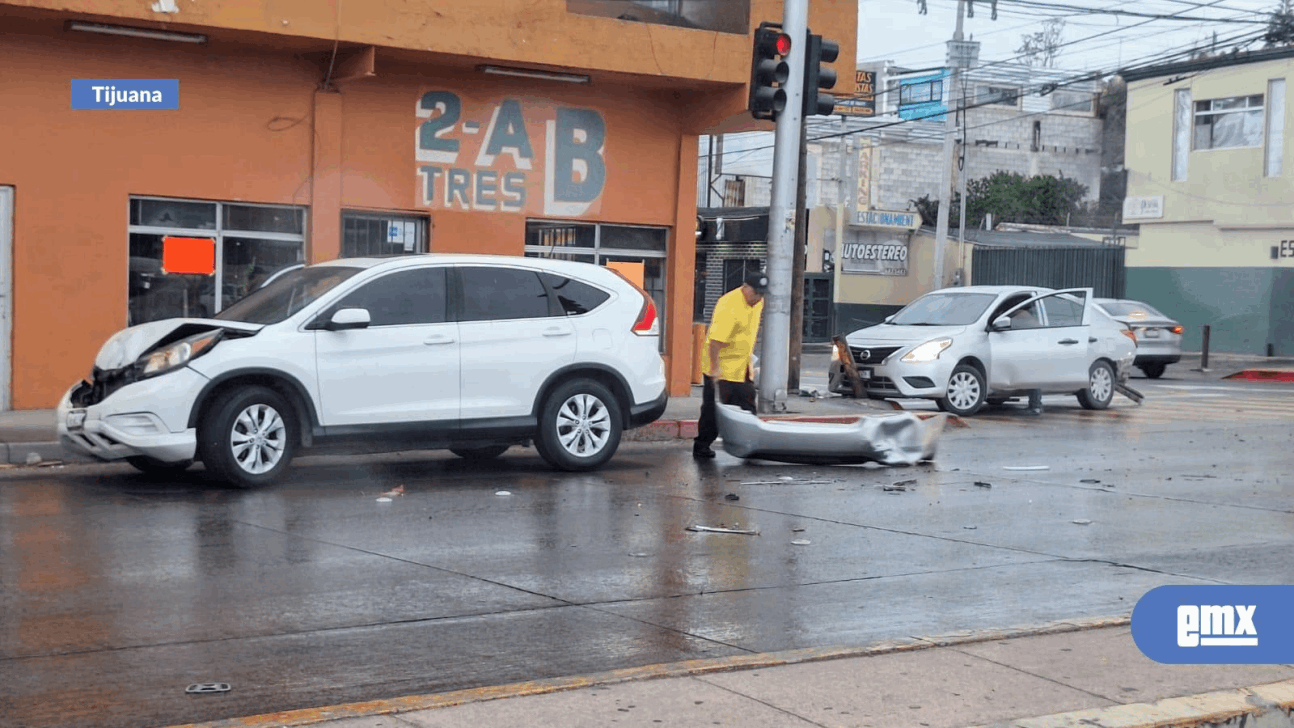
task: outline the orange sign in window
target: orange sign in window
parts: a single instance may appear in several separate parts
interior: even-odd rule
[[[208,238],[194,238],[166,236],[163,240],[163,257],[162,266],[165,274],[189,274],[212,275],[215,270],[215,240]]]

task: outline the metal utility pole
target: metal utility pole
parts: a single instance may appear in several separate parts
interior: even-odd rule
[[[943,164],[940,189],[935,244],[933,289],[944,288],[944,274],[945,252],[949,220],[949,212],[951,199],[953,154],[957,117],[953,107],[960,78],[960,67],[954,63],[954,46],[963,40],[963,29],[965,9],[965,0],[958,0],[957,9],[956,29],[952,40],[949,44],[949,64],[953,67],[947,97],[949,101],[945,116],[946,126],[942,158]]]
[[[967,128],[965,88],[961,88],[961,101],[959,105],[961,118],[960,127],[960,137],[958,141],[958,189],[960,205],[959,233],[958,238],[958,285],[969,285],[964,278],[965,233],[967,200],[966,183],[967,177],[966,164],[966,132]],[[955,86],[954,91],[958,90]]]
[[[789,337],[788,376],[787,382],[788,392],[798,393],[800,389],[801,352],[803,341],[804,295],[804,281],[808,227],[808,213],[806,209],[807,183],[807,116],[802,121],[799,150],[798,172],[795,208],[796,224],[794,236]]]
[[[760,412],[785,411],[788,376],[789,337],[795,217],[794,201],[797,182],[803,111],[805,48],[807,29],[807,0],[785,0],[782,30],[791,40],[791,53],[785,58],[789,68],[787,82],[781,86],[786,92],[785,108],[777,117],[767,249],[769,288],[765,299],[762,328],[761,369],[758,395]]]

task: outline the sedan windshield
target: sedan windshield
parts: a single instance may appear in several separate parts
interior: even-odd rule
[[[993,302],[997,298],[996,294],[954,292],[929,294],[914,301],[897,313],[889,323],[893,325],[920,325],[931,326],[954,325],[968,325],[975,322]]]
[[[314,268],[303,268],[288,272],[267,285],[253,292],[217,314],[215,319],[258,324],[275,324],[288,318],[364,268],[357,267],[325,266]]]
[[[1149,316],[1160,317],[1164,317],[1164,315],[1155,309],[1143,303],[1132,301],[1113,301],[1102,303],[1100,306],[1113,316],[1126,316],[1142,318]]]

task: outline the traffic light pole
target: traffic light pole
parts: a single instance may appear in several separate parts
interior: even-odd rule
[[[796,226],[795,202],[802,123],[808,0],[785,0],[782,31],[792,39],[790,55],[786,58],[789,67],[788,80],[783,86],[786,93],[786,108],[777,116],[768,231],[767,252],[769,288],[765,298],[761,338],[759,408],[761,412],[785,411],[788,378],[794,231]]]
[[[952,71],[947,92],[948,103],[945,115],[945,132],[943,149],[941,182],[935,241],[933,290],[945,288],[944,275],[946,243],[947,239],[952,191],[952,173],[954,142],[957,119],[954,105],[960,101],[957,96],[961,73],[960,67],[952,63],[950,57],[950,64]],[[963,19],[965,12],[965,0],[958,0],[956,26],[953,41],[963,41]]]

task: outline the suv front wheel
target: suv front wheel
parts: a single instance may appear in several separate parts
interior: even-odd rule
[[[266,486],[278,479],[287,468],[295,453],[299,435],[290,404],[274,390],[258,386],[250,386],[232,390],[207,412],[198,428],[199,450],[204,466],[221,479],[237,487],[246,488]]]
[[[586,471],[601,467],[614,455],[620,442],[623,422],[620,406],[610,391],[600,383],[585,379],[577,379],[558,386],[546,399],[540,413],[535,444],[540,455],[554,468],[570,471]]]

